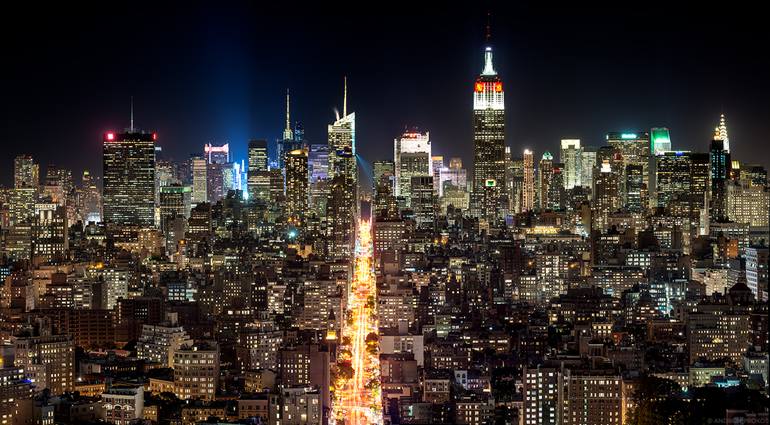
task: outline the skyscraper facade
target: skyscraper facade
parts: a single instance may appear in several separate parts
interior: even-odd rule
[[[471,209],[471,213],[476,216],[491,220],[499,219],[499,214],[507,204],[505,200],[505,113],[503,84],[493,65],[492,47],[486,47],[484,68],[475,81],[473,99],[474,163],[474,170]]]
[[[14,188],[18,189],[23,188],[31,188],[38,189],[40,182],[40,174],[39,163],[38,165],[30,155],[19,155],[14,160]]]
[[[308,148],[309,188],[311,211],[319,217],[324,217],[326,210],[326,203],[328,198],[329,176],[329,144],[310,144]]]
[[[395,191],[395,195],[406,198],[410,198],[411,177],[416,176],[423,176],[432,175],[431,149],[431,145],[429,132],[422,132],[416,129],[410,129],[394,140],[394,158],[395,180],[396,184]]]
[[[208,168],[206,160],[204,157],[194,156],[190,159],[192,166],[191,165],[192,173],[192,204],[195,205],[208,201]]]
[[[534,155],[532,151],[526,148],[523,153],[523,181],[522,204],[521,211],[525,212],[533,210],[535,205],[535,183],[534,160]]]
[[[552,184],[553,174],[553,156],[549,151],[545,151],[539,163],[538,170],[538,202],[540,210],[546,210],[550,207],[549,196],[550,188]]]
[[[249,199],[257,199],[257,195],[259,190],[261,180],[264,180],[264,175],[268,170],[268,149],[266,140],[250,140],[248,145],[247,190]]]
[[[559,161],[564,164],[564,189],[571,189],[577,186],[582,186],[582,151],[580,139],[561,139],[561,146]]]
[[[649,178],[649,160],[651,149],[650,134],[647,132],[636,131],[632,132],[611,132],[606,135],[606,140],[608,145],[616,149],[621,155],[623,159],[624,165],[637,165],[642,166],[643,178],[646,182]],[[626,179],[625,173],[626,169],[625,166],[621,169],[621,187],[624,198],[626,191],[625,187]]]
[[[594,168],[596,167],[597,159],[597,148],[592,146],[584,146],[581,153],[581,186],[589,188],[593,187],[593,178]]]
[[[681,195],[689,193],[690,187],[690,171],[691,163],[690,152],[680,151],[667,151],[659,154],[655,159],[656,170],[655,171],[655,186],[656,206],[665,208],[673,199]]]
[[[711,141],[709,153],[710,157],[710,178],[711,182],[710,193],[710,216],[712,220],[721,220],[726,218],[727,214],[727,186],[729,179],[731,162],[729,153],[724,147],[724,142],[718,132],[715,132],[714,140]]]
[[[328,242],[328,253],[332,258],[349,259],[353,251],[356,221],[358,214],[358,180],[356,150],[355,113],[347,114],[347,85],[345,79],[345,85],[343,101],[343,116],[328,126],[329,164],[329,176],[330,180],[329,196],[327,204]]]
[[[109,132],[104,134],[103,143],[103,185],[104,221],[109,225],[125,225],[145,227],[150,227],[154,225],[155,195],[155,147],[156,135],[139,131],[132,128],[122,133]]]
[[[304,220],[307,214],[308,206],[308,153],[306,149],[298,149],[286,153],[285,163],[286,165],[286,194],[285,213],[287,221],[295,226],[300,225]]]
[[[671,151],[672,145],[671,143],[669,129],[665,127],[657,127],[651,129],[650,146],[650,150],[652,155],[658,155],[664,152]]]

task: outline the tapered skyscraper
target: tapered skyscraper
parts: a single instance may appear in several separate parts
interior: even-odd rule
[[[482,72],[477,78],[474,85],[473,102],[474,157],[474,170],[471,212],[476,216],[490,220],[498,219],[507,204],[505,189],[505,116],[503,84],[493,65],[492,47],[486,47],[484,57],[484,67]]]

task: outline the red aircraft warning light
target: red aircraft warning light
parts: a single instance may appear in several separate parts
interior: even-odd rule
[[[106,132],[106,139],[110,141],[114,140],[115,136],[116,135],[112,132],[108,132],[107,134]]]

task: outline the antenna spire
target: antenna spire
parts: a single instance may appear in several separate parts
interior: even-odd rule
[[[344,76],[344,88],[343,107],[343,117],[347,117],[347,78],[348,77]]]
[[[130,132],[134,133],[134,111],[133,100],[133,96],[131,96],[130,99]]]
[[[487,13],[486,36],[485,34],[486,42],[489,43],[491,38],[491,13],[489,10]]]
[[[290,121],[290,95],[289,88],[287,88],[286,91],[286,130],[290,130],[291,126]]]

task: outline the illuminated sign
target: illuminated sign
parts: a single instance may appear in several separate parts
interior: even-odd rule
[[[638,136],[634,133],[625,133],[621,134],[621,136],[622,139],[636,139],[637,137]]]
[[[496,180],[494,179],[489,179],[485,180],[485,186],[488,187],[495,187],[496,185]]]

